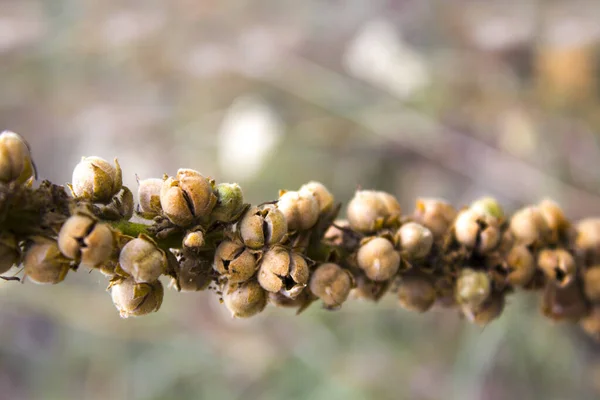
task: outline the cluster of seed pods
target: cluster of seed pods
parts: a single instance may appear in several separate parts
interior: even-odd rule
[[[245,203],[241,187],[234,183],[218,183],[192,169],[181,169],[173,176],[138,180],[136,207],[133,192],[122,184],[121,166],[98,157],[84,157],[74,170],[68,197],[62,187],[46,182],[34,188],[35,170],[27,143],[16,133],[5,132],[0,135],[0,219],[0,274],[6,275],[12,267],[23,265],[24,280],[42,284],[61,283],[71,272],[83,267],[99,271],[107,277],[111,299],[122,317],[142,316],[159,310],[164,296],[163,282],[176,291],[214,291],[234,317],[253,317],[268,305],[295,308],[299,313],[318,300],[325,309],[337,310],[349,297],[377,301],[387,294],[396,295],[400,307],[420,313],[439,306],[456,310],[469,321],[484,326],[502,314],[506,296],[518,289],[541,291],[541,313],[554,320],[579,323],[587,333],[600,340],[600,218],[590,218],[571,224],[557,204],[547,199],[507,216],[497,201],[486,196],[459,210],[441,199],[420,198],[411,214],[403,214],[397,199],[390,193],[371,190],[357,190],[345,209],[346,219],[338,219],[341,207],[327,188],[314,180],[293,191],[281,191],[277,199],[254,206]],[[11,215],[25,215],[17,224],[3,210],[11,207]]]

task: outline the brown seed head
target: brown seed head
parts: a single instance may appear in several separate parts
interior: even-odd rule
[[[56,242],[47,238],[35,237],[33,243],[29,245],[24,255],[23,262],[25,270],[25,275],[27,279],[35,283],[42,284],[56,284],[64,280],[70,268],[70,261],[62,255]]]
[[[398,271],[400,264],[400,255],[394,248],[393,244],[387,239],[380,237],[376,237],[361,245],[357,254],[357,264],[365,273],[369,279],[376,281],[384,281],[393,277]]]
[[[565,286],[571,283],[576,278],[576,263],[572,255],[564,249],[544,249],[539,252],[538,257],[538,266],[543,271],[547,278],[559,286]]]
[[[219,244],[215,252],[213,268],[227,279],[231,283],[238,283],[247,281],[253,276],[257,269],[257,265],[255,257],[242,243],[226,240]]]
[[[402,256],[410,260],[416,260],[424,258],[430,253],[433,243],[433,235],[429,229],[420,224],[414,222],[410,222],[401,226],[394,237],[400,248]]]
[[[143,214],[150,216],[160,215],[162,211],[162,208],[160,200],[160,195],[164,180],[156,178],[151,178],[139,181],[138,193],[139,211]]]
[[[122,269],[132,277],[136,283],[150,283],[156,281],[166,271],[167,265],[167,258],[165,252],[157,246],[155,242],[150,238],[144,235],[140,235],[139,237],[128,242],[122,249],[119,256],[119,263]]]
[[[261,261],[258,277],[259,284],[266,290],[270,292],[277,292],[282,291],[291,298],[296,297],[306,286],[308,281],[309,271],[308,265],[304,257],[297,253],[291,252],[284,248],[276,246],[265,252]]]
[[[398,287],[398,297],[400,306],[403,308],[411,311],[422,312],[429,310],[436,300],[436,291],[431,278],[423,274],[411,274],[402,277]]]
[[[93,217],[86,214],[75,214],[67,219],[61,228],[58,239],[58,245],[62,254],[69,258],[80,262],[84,265],[90,267],[96,267],[108,261],[112,255],[114,248],[115,236],[113,231],[107,224],[97,222]]]
[[[117,159],[114,160],[115,166],[111,165],[107,160],[99,157],[91,156],[93,157],[83,157],[74,169],[72,179],[72,189],[75,196],[81,198],[100,203],[108,203],[115,194],[121,190],[122,184],[122,172]]]
[[[347,217],[350,224],[353,229],[364,233],[374,232],[386,226],[390,223],[399,221],[401,213],[401,209],[397,200],[391,195],[387,193],[379,191],[363,190],[358,190],[347,206]]]
[[[239,230],[241,238],[246,246],[252,249],[260,249],[264,247],[279,243],[284,237],[288,231],[288,227],[286,219],[282,212],[278,208],[273,205],[264,205],[266,206],[252,208],[245,213],[239,224]]]
[[[510,230],[517,242],[525,245],[540,244],[544,244],[548,242],[551,236],[550,228],[540,209],[535,206],[530,206],[521,209],[514,214],[510,221]]]
[[[577,223],[576,228],[577,233],[576,240],[576,247],[583,255],[587,265],[593,265],[600,262],[600,218],[586,218]]]
[[[0,182],[3,183],[17,182],[23,184],[35,175],[35,170],[32,162],[29,148],[27,144],[20,135],[9,131],[0,132]]]
[[[319,215],[319,204],[315,196],[311,193],[291,191],[287,191],[281,195],[277,203],[277,207],[285,216],[288,226],[288,230],[292,231],[299,230],[307,230],[313,227],[317,222]]]
[[[210,180],[194,170],[188,169],[179,169],[176,176],[167,178],[163,183],[160,195],[160,201],[162,209],[165,215],[176,225],[184,227],[191,225],[199,220],[206,219],[211,213],[216,203],[217,198],[213,192],[213,186]]]
[[[334,203],[334,197],[328,189],[322,183],[314,181],[310,181],[302,186],[299,191],[302,195],[306,195],[310,194],[314,195],[318,203],[319,207],[319,214],[322,215],[329,213],[333,209]]]
[[[231,313],[234,318],[245,318],[253,316],[261,312],[265,307],[267,303],[267,294],[263,288],[254,280],[250,280],[242,283],[228,283],[225,287],[223,293],[223,300],[225,305]]]
[[[416,203],[416,208],[413,216],[415,221],[430,229],[436,240],[440,239],[445,235],[455,218],[456,218],[457,212],[453,206],[447,202],[439,199],[431,198],[419,198]]]
[[[111,296],[115,307],[119,310],[121,318],[135,317],[149,314],[159,310],[164,296],[164,290],[160,281],[156,281],[148,283],[136,283],[131,277],[111,286]]]
[[[549,199],[543,199],[538,205],[538,207],[551,232],[551,242],[556,243],[566,232],[570,225],[560,206],[555,202]]]
[[[354,284],[350,273],[336,264],[330,263],[326,263],[320,265],[315,269],[310,278],[309,288],[314,295],[321,299],[325,307],[331,309],[339,308],[347,298]]]

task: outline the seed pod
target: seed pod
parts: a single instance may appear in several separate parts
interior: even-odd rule
[[[184,237],[183,242],[183,247],[189,249],[194,250],[201,249],[205,245],[205,241],[204,234],[201,230],[197,230],[193,231],[188,231]]]
[[[481,327],[485,327],[491,322],[500,316],[505,306],[505,298],[504,294],[498,293],[493,293],[489,298],[478,307],[474,307],[467,305],[462,307],[463,314],[466,316],[469,321]]]
[[[318,266],[313,272],[310,278],[309,288],[314,295],[321,299],[325,307],[329,309],[335,309],[340,307],[347,298],[353,286],[353,281],[352,276],[348,271],[333,263],[325,263]]]
[[[549,199],[543,199],[538,205],[538,207],[551,232],[551,237],[550,239],[552,243],[557,243],[560,238],[564,236],[570,225],[563,211],[557,203]]]
[[[122,172],[117,159],[113,160],[115,164],[114,168],[108,161],[102,158],[93,156],[91,157],[83,157],[74,169],[72,179],[72,190],[75,197],[87,199],[93,202],[104,203],[108,203],[115,194],[121,190],[122,184]]]
[[[385,192],[366,190],[358,190],[347,206],[347,217],[352,229],[365,233],[374,232],[390,224],[399,220],[401,213],[401,209],[399,204],[393,196]]]
[[[423,274],[417,273],[402,276],[402,278],[398,287],[398,295],[399,303],[401,307],[410,311],[423,312],[429,310],[436,300],[436,291],[431,278]]]
[[[314,181],[310,181],[302,186],[299,190],[300,195],[304,195],[311,194],[315,196],[319,206],[319,214],[322,215],[329,213],[333,209],[334,203],[334,197],[328,189],[322,183]]]
[[[301,230],[307,230],[313,227],[317,222],[319,215],[319,204],[315,196],[309,193],[300,194],[300,192],[292,191],[288,191],[281,195],[277,203],[277,208],[282,212],[286,219],[288,226],[288,230],[292,231]]]
[[[20,254],[17,242],[15,236],[8,233],[2,233],[0,236],[0,274],[7,272],[12,266],[18,264],[20,261]]]
[[[528,246],[534,244],[544,244],[548,242],[551,236],[551,232],[547,222],[539,208],[534,206],[530,206],[521,209],[514,214],[510,221],[510,229],[517,242]]]
[[[393,244],[387,239],[379,237],[375,237],[361,245],[357,254],[357,264],[365,273],[369,279],[376,281],[384,281],[393,277],[398,271],[400,264],[400,257],[399,253],[395,251]]]
[[[136,283],[150,283],[156,281],[166,271],[167,265],[167,258],[165,253],[162,249],[158,248],[155,242],[149,236],[141,235],[138,237],[128,242],[121,250],[119,257],[119,263],[123,271],[130,275]]]
[[[576,264],[572,255],[567,251],[563,249],[542,249],[538,255],[538,266],[544,273],[548,279],[560,286],[565,286],[575,279],[576,273]]]
[[[454,223],[454,230],[457,241],[469,249],[474,249],[482,255],[494,249],[499,243],[501,238],[501,234],[497,219],[488,215],[483,214],[479,214],[471,209],[466,209],[459,213]]]
[[[151,218],[161,214],[162,210],[160,199],[160,195],[164,180],[156,178],[151,178],[139,181],[138,193],[139,211],[142,216]]]
[[[523,245],[517,245],[511,249],[507,256],[506,261],[508,272],[506,279],[509,284],[522,287],[528,284],[534,277],[536,269],[536,263],[533,255],[527,247]]]
[[[227,279],[231,283],[238,283],[247,281],[253,276],[257,269],[257,264],[254,256],[242,243],[226,240],[219,244],[215,252],[213,268]]]
[[[600,266],[594,266],[584,271],[583,276],[584,291],[586,298],[590,301],[595,303],[600,302]]]
[[[212,212],[212,218],[217,221],[228,222],[233,221],[239,217],[244,208],[244,201],[242,189],[237,183],[221,183],[216,186],[215,189],[217,200],[216,204]]]
[[[131,277],[112,285],[110,289],[112,300],[115,306],[119,311],[121,318],[135,317],[149,314],[159,310],[163,300],[164,294],[164,290],[160,281],[156,281],[148,283],[136,283]]]
[[[286,219],[282,212],[276,207],[272,205],[267,205],[260,207],[255,207],[247,211],[239,223],[239,230],[241,238],[246,246],[252,249],[260,249],[264,247],[279,243],[284,237],[288,231],[288,227]]]
[[[439,199],[431,198],[419,198],[416,203],[416,208],[413,217],[415,221],[430,229],[435,239],[438,240],[442,238],[446,233],[456,217],[457,213],[453,206],[447,202]]]
[[[62,255],[55,241],[48,239],[39,237],[35,237],[33,243],[29,245],[24,255],[23,262],[26,278],[31,281],[38,284],[56,284],[64,280],[70,268],[70,261]]]
[[[408,222],[400,227],[395,236],[395,240],[401,250],[401,255],[409,260],[418,260],[424,258],[430,253],[433,243],[433,235],[429,229],[420,224],[412,222]]]
[[[258,276],[258,282],[264,289],[270,292],[277,292],[282,291],[291,298],[296,297],[307,285],[309,274],[309,270],[307,262],[300,254],[288,251],[284,248],[275,246],[264,253],[260,266]]]
[[[35,169],[31,159],[30,151],[28,146],[21,136],[13,132],[5,131],[0,134],[0,182],[5,183],[16,182],[22,184],[24,183],[35,175]]]
[[[600,218],[588,218],[580,221],[576,227],[577,234],[576,241],[576,248],[581,252],[587,266],[588,265],[592,265],[600,263]]]
[[[555,321],[560,321],[565,320],[572,321],[576,321],[588,314],[589,307],[579,283],[575,280],[573,280],[565,286],[560,286],[550,283],[545,286],[544,293],[542,298],[541,311],[547,317]]]
[[[189,292],[205,290],[209,286],[212,281],[211,275],[212,265],[211,261],[200,258],[184,257],[179,261],[176,273],[176,282],[175,287],[182,292]]]
[[[590,313],[579,321],[579,323],[583,330],[595,340],[600,340],[600,306],[596,304],[592,309]]]
[[[115,238],[114,233],[108,225],[104,223],[99,223],[93,218],[85,214],[76,214],[68,218],[59,232],[58,243],[61,252],[67,257],[89,267],[96,267],[108,261],[112,255]]]
[[[502,221],[504,218],[504,212],[498,201],[491,197],[484,197],[473,202],[469,208],[477,214],[477,215],[486,216],[496,219],[498,221]]]
[[[223,300],[225,305],[231,313],[234,318],[245,318],[253,316],[261,312],[265,307],[267,303],[267,294],[263,288],[254,280],[250,280],[242,283],[228,283],[223,290]]]
[[[163,183],[160,195],[160,202],[163,211],[170,221],[176,225],[184,227],[191,225],[196,221],[207,218],[211,213],[216,203],[217,198],[213,192],[213,186],[210,180],[206,178],[196,171],[189,169],[179,169],[176,176],[167,178]]]
[[[376,282],[370,279],[363,274],[358,274],[354,278],[354,286],[351,291],[349,297],[351,299],[358,299],[378,302],[388,291],[391,285],[391,281]]]
[[[469,307],[471,310],[475,310],[487,300],[491,293],[491,284],[489,276],[484,271],[478,271],[468,268],[466,268],[461,271],[456,283],[456,301],[461,305]]]

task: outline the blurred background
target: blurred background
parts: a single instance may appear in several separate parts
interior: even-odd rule
[[[397,195],[406,213],[411,213],[417,196],[439,196],[461,206],[484,194],[498,197],[509,211],[547,196],[559,201],[572,219],[600,214],[600,3],[596,1],[473,1],[409,0],[363,1],[220,0],[190,1],[0,0],[0,128],[16,131],[30,141],[41,177],[64,184],[81,156],[119,157],[127,186],[137,189],[135,177],[157,177],[190,166],[220,181],[239,181],[252,204],[276,199],[278,189],[295,189],[312,178],[328,185],[340,201],[347,201],[357,187],[387,190]],[[0,282],[0,399],[489,399],[591,399],[600,397],[600,348],[575,328],[541,318],[536,296],[513,295],[502,318],[483,329],[468,325],[453,311],[435,310],[419,316],[399,309],[392,295],[378,304],[349,302],[338,312],[325,312],[316,304],[298,318],[291,311],[271,308],[251,320],[232,320],[213,292],[188,294],[167,291],[162,309],[151,317],[121,321],[111,302],[103,275],[81,271],[55,287]]]

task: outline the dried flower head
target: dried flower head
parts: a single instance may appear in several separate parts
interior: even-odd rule
[[[506,258],[506,262],[507,274],[506,279],[509,284],[516,286],[526,286],[533,278],[536,271],[536,262],[533,255],[527,246],[521,245],[516,245],[511,249]]]
[[[73,170],[72,183],[72,189],[74,196],[95,202],[102,203],[108,203],[115,194],[121,190],[122,184],[122,173],[117,159],[114,160],[115,166],[111,165],[108,161],[100,157],[90,156],[92,157],[83,157]]]
[[[95,218],[86,214],[76,214],[68,218],[59,232],[58,243],[60,250],[66,257],[80,262],[84,265],[90,267],[96,267],[108,261],[112,255],[114,248],[115,234],[107,224],[98,222]]]
[[[246,246],[252,249],[260,249],[264,247],[279,243],[285,236],[288,230],[288,226],[285,216],[276,206],[270,204],[260,207],[255,207],[248,210],[244,215],[239,223],[239,230],[241,238]]]
[[[0,134],[0,182],[3,183],[17,182],[23,184],[35,175],[35,169],[31,157],[30,151],[28,146],[21,136],[13,132],[5,131]]]
[[[454,223],[454,230],[457,241],[469,249],[473,249],[482,254],[489,252],[498,246],[501,238],[501,233],[498,218],[486,214],[482,214],[471,209],[466,209],[459,213]]]
[[[213,192],[213,185],[211,181],[203,176],[197,171],[190,169],[179,169],[176,176],[167,178],[163,183],[160,195],[160,201],[162,209],[164,213],[172,223],[179,226],[186,227],[209,217],[218,199]]]
[[[110,288],[113,302],[120,314],[121,318],[135,317],[145,315],[159,310],[164,296],[164,290],[160,281],[156,281],[148,283],[136,283],[131,277],[112,284]]]
[[[387,239],[380,237],[376,237],[364,242],[359,249],[357,255],[357,264],[365,273],[369,279],[376,281],[384,281],[390,279],[398,272],[400,264],[400,255],[394,248],[393,244]]]
[[[242,244],[234,241],[226,240],[219,244],[215,252],[213,268],[223,276],[231,283],[238,283],[247,281],[253,276],[257,269],[256,259],[253,253]]]
[[[560,286],[565,286],[571,283],[575,279],[576,273],[576,263],[572,255],[567,250],[558,248],[560,249],[544,249],[539,252],[538,257],[538,266],[544,273],[548,279]]]
[[[260,265],[258,276],[258,282],[264,289],[270,292],[282,292],[292,298],[297,296],[307,285],[309,276],[309,270],[308,265],[303,256],[298,253],[292,252],[282,247],[275,246],[264,253]]]

